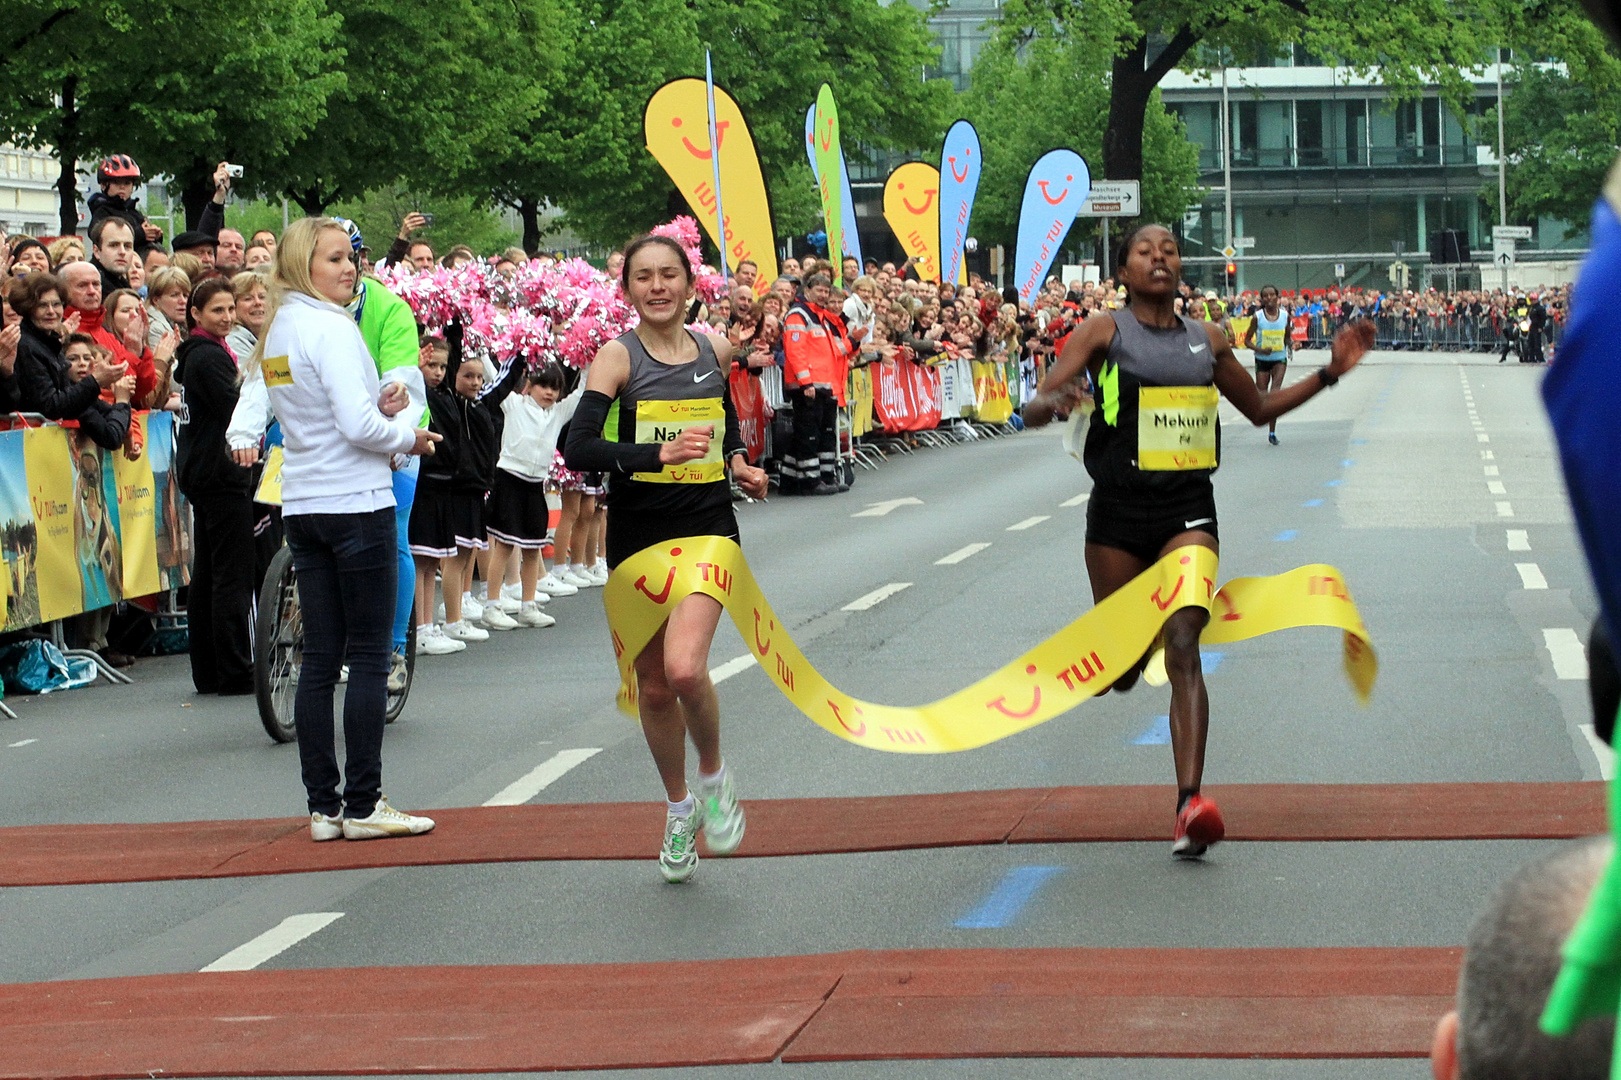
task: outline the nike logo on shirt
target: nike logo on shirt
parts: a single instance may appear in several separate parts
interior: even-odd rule
[[[1201,525],[1213,523],[1216,519],[1208,517],[1185,522],[1184,529],[1193,529]]]
[[[1190,353],[1196,354],[1202,352],[1207,346],[1203,344],[1196,346],[1190,344],[1189,346]]]
[[[713,370],[700,375],[694,374],[693,379],[694,383],[699,383],[711,375],[716,374]]]

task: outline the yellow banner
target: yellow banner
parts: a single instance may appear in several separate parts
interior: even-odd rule
[[[144,452],[137,461],[130,461],[120,452],[109,454],[113,466],[117,497],[119,541],[122,553],[123,596],[130,597],[151,595],[161,590],[157,566],[155,485],[150,456]],[[146,412],[134,413],[133,421],[141,426],[142,445],[150,445],[150,440],[146,438],[149,416]]]
[[[717,203],[708,134],[707,86],[702,78],[681,78],[665,84],[652,95],[644,113],[645,145],[685,197],[695,215],[716,245],[726,247],[728,265],[733,268],[747,258],[759,267],[754,290],[763,297],[778,276],[772,220],[767,193],[753,140],[738,104],[718,84],[714,90],[722,199],[726,218],[724,243],[716,220]]]
[[[1000,363],[985,361],[973,361],[972,365],[977,419],[983,423],[1004,424],[1010,417],[1013,411],[1009,394],[1005,368]]]
[[[76,467],[66,428],[46,427],[25,431],[23,446],[29,492],[36,528],[37,550],[34,565],[38,588],[40,621],[50,621],[83,611],[83,589],[79,570],[78,517],[75,508]]]
[[[894,169],[887,178],[884,193],[884,217],[907,254],[917,259],[916,267],[922,278],[939,282],[941,278],[939,172],[935,167],[921,162],[909,162]]]
[[[254,497],[254,501],[268,506],[280,506],[282,502],[282,469],[284,461],[284,451],[282,445],[275,445],[270,447],[266,455],[260,481]]]
[[[847,393],[850,412],[852,438],[861,438],[872,430],[873,404],[874,393],[870,367],[851,369]]]
[[[1185,607],[1202,607],[1213,612],[1202,639],[1210,644],[1233,642],[1294,626],[1329,626],[1344,630],[1344,664],[1348,677],[1364,704],[1377,676],[1377,662],[1364,625],[1337,569],[1323,565],[1305,566],[1272,578],[1240,578],[1216,590],[1217,556],[1198,545],[1177,549],[1047,640],[971,686],[934,703],[913,707],[888,706],[856,699],[837,689],[810,665],[764,597],[735,541],[713,536],[681,538],[643,551],[617,566],[603,594],[621,680],[620,708],[635,715],[634,661],[681,600],[695,592],[711,596],[725,606],[765,673],[792,704],[819,726],[845,740],[871,749],[901,753],[945,753],[981,747],[1056,717],[1107,687],[1150,649],[1169,615]]]

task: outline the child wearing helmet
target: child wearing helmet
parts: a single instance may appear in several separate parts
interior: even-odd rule
[[[97,178],[102,191],[91,194],[87,201],[92,227],[100,218],[115,217],[128,222],[133,230],[136,251],[144,261],[148,253],[162,242],[162,231],[147,222],[145,215],[138,209],[134,189],[141,181],[142,175],[139,167],[129,155],[117,154],[104,159],[97,168]]]

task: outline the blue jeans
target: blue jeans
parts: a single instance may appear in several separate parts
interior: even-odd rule
[[[381,750],[392,644],[389,635],[395,612],[397,559],[394,512],[386,507],[369,513],[293,515],[283,521],[296,572],[304,636],[303,661],[293,709],[309,811],[335,816],[340,810],[339,775],[335,746],[333,695],[343,662],[350,668],[343,718],[346,750],[342,804],[350,817],[368,817],[381,793]]]
[[[393,473],[393,492],[396,502],[395,515],[398,561],[395,616],[393,626],[393,642],[395,651],[402,651],[405,647],[414,609],[415,565],[408,546],[408,527],[417,486],[420,458],[412,455],[407,466]]]

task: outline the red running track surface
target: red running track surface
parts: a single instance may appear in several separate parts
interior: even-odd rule
[[[177,975],[0,986],[0,1077],[91,1078],[518,1071],[790,1061],[1029,1056],[1347,1058],[1424,1056],[1436,1020],[1450,1007],[1462,950],[1447,948],[1333,948],[1329,949],[1084,949],[879,951],[791,957],[636,964],[287,970]]]
[[[247,876],[382,867],[546,860],[639,860],[653,857],[662,828],[660,803],[549,804],[427,811],[439,821],[435,832],[415,839],[312,844],[303,819],[130,824],[25,826],[0,829],[0,887]],[[846,798],[748,800],[749,828],[738,857],[789,856],[1007,843],[1167,841],[1172,828],[1173,789],[1157,786],[1099,786]],[[1206,788],[1221,806],[1231,841],[1367,841],[1571,838],[1605,831],[1605,783],[1585,782],[1326,785],[1236,785]]]

